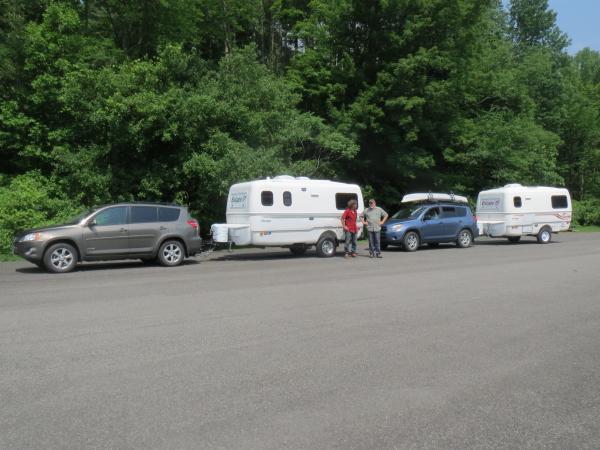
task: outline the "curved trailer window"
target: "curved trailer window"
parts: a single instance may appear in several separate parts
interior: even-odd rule
[[[335,197],[336,203],[336,208],[339,210],[344,210],[347,208],[349,200],[354,200],[358,202],[358,197],[356,193],[336,193]]]
[[[262,191],[261,194],[261,202],[263,206],[272,206],[273,204],[273,192],[271,191]]]

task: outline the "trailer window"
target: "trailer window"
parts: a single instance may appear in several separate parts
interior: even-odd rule
[[[563,209],[568,207],[568,203],[567,196],[561,195],[563,196],[553,196],[551,197],[552,207],[554,209]]]
[[[286,190],[283,194],[283,202],[284,206],[291,206],[292,204],[292,196],[291,192],[287,191]]]
[[[262,191],[261,194],[261,202],[263,206],[272,206],[273,204],[273,192],[271,191]]]
[[[513,201],[514,207],[520,208],[521,206],[522,208],[522,200],[520,196],[515,196],[514,198],[513,196]]]
[[[356,193],[336,193],[335,197],[336,203],[336,208],[339,210],[344,210],[347,208],[349,200],[354,200],[358,202],[358,197]]]

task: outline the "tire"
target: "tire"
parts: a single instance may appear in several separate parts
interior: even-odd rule
[[[508,239],[509,242],[512,243],[518,243],[520,241],[521,237],[522,236],[509,236]]]
[[[173,267],[182,264],[185,257],[185,252],[183,244],[179,241],[175,240],[166,240],[160,247],[158,253],[158,260],[161,265],[169,267]]]
[[[416,251],[419,247],[420,243],[420,239],[419,234],[413,231],[408,231],[405,235],[403,239],[403,249],[408,252],[412,252]]]
[[[471,231],[467,229],[462,229],[459,233],[457,241],[457,246],[460,248],[467,248],[471,246],[473,241],[473,236]]]
[[[305,254],[308,248],[306,245],[300,244],[294,244],[289,248],[292,254],[297,255],[295,256],[300,256]]]
[[[319,257],[331,257],[335,256],[337,248],[337,243],[335,238],[330,235],[321,236],[317,243],[316,248],[316,252]]]
[[[75,269],[78,259],[78,253],[75,247],[66,243],[58,243],[52,245],[45,251],[43,259],[44,266],[49,272],[56,273],[65,273],[70,272]]]
[[[551,242],[552,237],[552,233],[550,228],[546,226],[541,229],[537,236],[537,239],[538,243],[543,244],[547,244]]]

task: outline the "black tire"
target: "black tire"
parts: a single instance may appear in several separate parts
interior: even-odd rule
[[[294,244],[289,248],[292,254],[297,255],[295,256],[300,256],[305,254],[308,248],[306,245],[302,244]]]
[[[467,248],[471,246],[473,242],[473,235],[471,231],[467,229],[464,229],[459,232],[458,237],[456,242],[458,247],[461,248]]]
[[[420,243],[420,238],[418,234],[414,231],[409,231],[404,235],[403,242],[403,249],[408,252],[412,252],[416,251],[419,247]]]
[[[521,237],[522,236],[509,236],[508,239],[509,242],[512,243],[518,243],[520,241]]]
[[[319,257],[331,257],[335,256],[337,248],[337,243],[335,237],[329,235],[321,236],[317,243],[316,248],[316,252]]]
[[[540,230],[540,231],[537,236],[537,239],[538,243],[543,244],[547,244],[551,242],[552,236],[552,232],[550,228],[546,226]]]
[[[432,248],[436,248],[439,247],[439,243],[435,243],[431,242],[433,243],[427,243],[427,246]]]
[[[166,240],[160,247],[158,253],[158,260],[161,265],[168,267],[174,267],[182,264],[185,258],[185,250],[183,245],[180,241],[176,240]]]
[[[69,244],[65,243],[58,243],[52,245],[46,249],[43,259],[44,266],[49,272],[56,273],[65,273],[70,272],[75,269],[78,259],[78,253],[76,248]]]
[[[388,243],[380,243],[380,249],[383,250],[387,250],[389,245]]]

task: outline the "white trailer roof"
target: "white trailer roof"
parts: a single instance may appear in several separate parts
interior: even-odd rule
[[[328,180],[312,179],[305,177],[295,177],[287,175],[280,175],[272,178],[268,177],[265,179],[254,180],[235,184],[231,188],[243,188],[249,186],[271,186],[280,184],[285,185],[311,186],[328,187],[332,188],[336,187],[340,188],[349,186],[358,187],[358,185],[351,183],[345,183]]]

